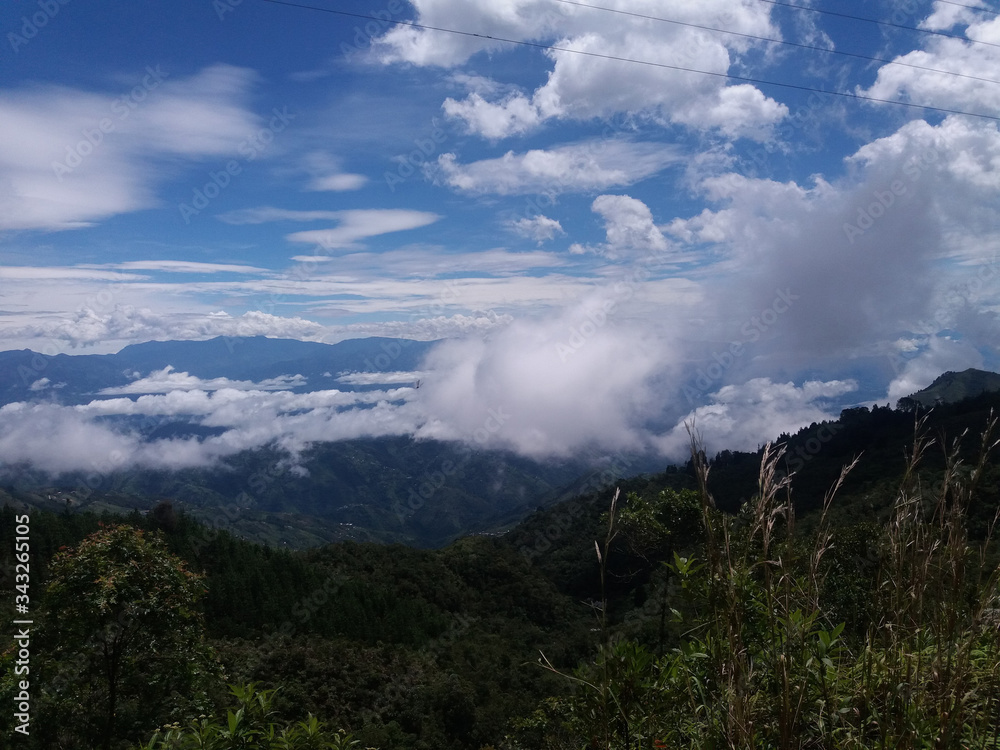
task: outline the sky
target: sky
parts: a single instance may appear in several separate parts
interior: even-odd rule
[[[355,410],[315,411],[315,425],[281,428],[288,445],[371,433],[472,440],[538,457],[571,455],[586,449],[682,455],[692,418],[712,448],[752,449],[778,433],[837,415],[844,405],[894,402],[948,370],[998,367],[1000,295],[1000,22],[994,2],[807,0],[580,0],[389,0],[385,2],[224,0],[132,4],[74,0],[13,0],[0,9],[0,348],[47,353],[108,353],[140,341],[260,335],[331,343],[370,335],[443,341],[424,363],[422,389],[400,388],[387,364],[385,399]],[[88,411],[67,411],[39,377],[39,403],[4,407],[9,461],[30,424],[106,431]],[[271,384],[231,389],[193,386],[208,404],[226,394],[257,394],[263,413],[299,417],[313,407],[274,405],[290,395]],[[173,445],[193,463],[273,438],[233,418],[229,443]],[[120,447],[128,457],[142,453],[132,438]]]

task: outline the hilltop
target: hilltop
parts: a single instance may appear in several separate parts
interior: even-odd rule
[[[981,394],[1000,391],[1000,374],[992,372],[970,368],[960,372],[947,371],[934,380],[931,385],[900,400],[903,407],[916,403],[927,408],[943,404],[952,404]]]

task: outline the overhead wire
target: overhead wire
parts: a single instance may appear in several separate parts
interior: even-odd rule
[[[853,15],[825,9],[814,8],[785,2],[781,0],[757,0],[760,2],[776,6],[786,7],[803,11],[826,15],[858,21],[921,33],[955,39],[966,42],[994,47],[1000,47],[1000,43],[996,43],[968,38],[968,37],[932,29],[925,29],[867,17]]]
[[[698,24],[601,6],[570,0],[552,0],[559,3],[677,25],[709,31],[737,36],[754,40],[790,46],[803,49],[850,57],[892,65],[900,66],[995,84],[1000,84],[999,80],[898,61],[800,43]]]
[[[289,0],[260,0],[266,3],[350,17],[419,29],[453,34],[551,51],[562,52],[615,61],[697,74],[762,85],[767,85],[875,103],[886,104],[941,113],[967,116],[1000,122],[1000,116],[977,113],[922,104],[869,96],[851,92],[821,89],[804,85],[705,70],[570,48],[561,46],[508,38],[492,35],[424,24],[413,21],[388,19],[360,13],[310,5]],[[760,0],[767,3],[773,0]]]

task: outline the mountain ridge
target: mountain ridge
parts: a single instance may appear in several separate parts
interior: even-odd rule
[[[937,405],[953,403],[985,393],[1000,391],[1000,374],[974,368],[969,368],[963,371],[946,371],[939,376],[927,387],[900,400],[905,408],[915,403],[927,408]]]
[[[263,337],[220,337],[200,341],[152,341],[129,345],[114,354],[43,354],[29,349],[0,351],[0,405],[34,399],[47,395],[63,403],[82,403],[105,389],[125,386],[136,379],[169,366],[198,378],[225,378],[257,382],[282,375],[303,375],[307,383],[288,388],[299,391],[328,389],[335,386],[337,390],[361,390],[365,388],[333,380],[340,372],[385,372],[414,370],[437,341],[376,337],[348,339],[333,344]]]

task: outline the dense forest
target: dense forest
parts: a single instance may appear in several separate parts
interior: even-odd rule
[[[658,474],[635,477],[537,511],[503,534],[467,536],[436,551],[352,541],[295,551],[254,544],[176,510],[168,500],[132,515],[31,511],[31,735],[16,735],[10,708],[0,714],[0,734],[24,748],[275,748],[344,747],[425,750],[632,748],[999,748],[1000,740],[1000,587],[995,525],[1000,506],[1000,473],[995,462],[997,394],[986,394],[925,413],[915,404],[846,410],[838,421],[816,424],[752,453],[705,454],[695,438],[691,461]],[[6,489],[9,504],[0,511],[2,607],[5,623],[15,619],[15,537],[24,515],[15,487]],[[0,697],[7,708],[15,704],[17,647],[6,637],[0,657]]]

